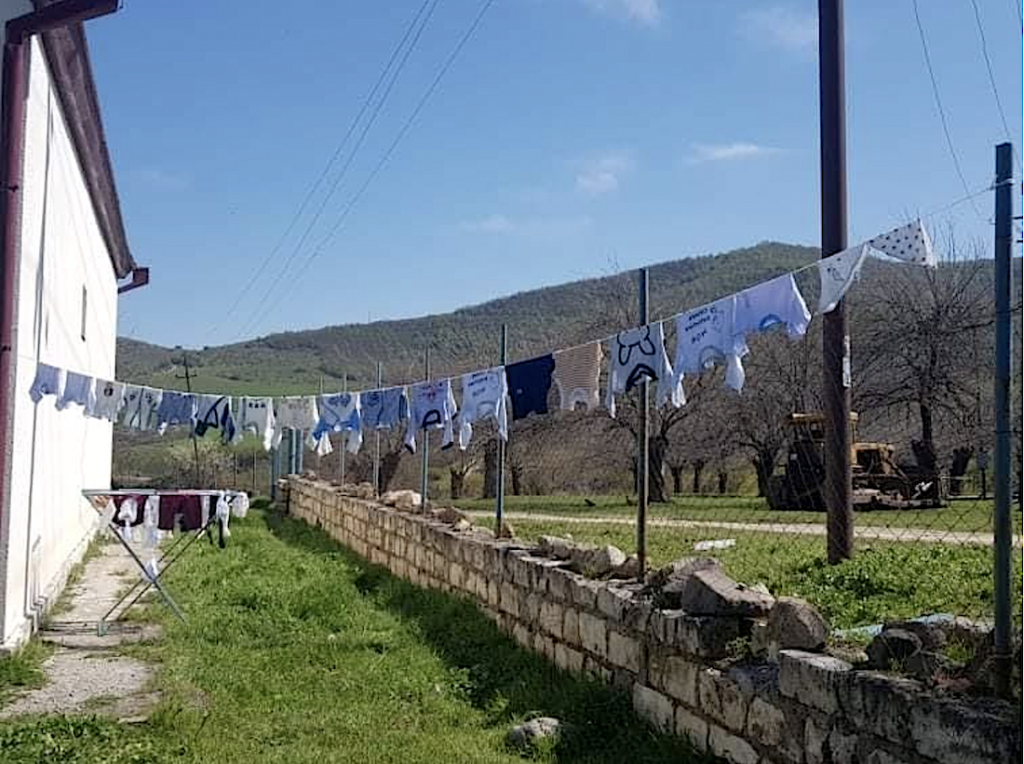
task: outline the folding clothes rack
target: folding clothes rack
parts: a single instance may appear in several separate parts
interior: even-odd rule
[[[216,523],[219,527],[220,547],[224,547],[225,523],[219,521],[217,513],[213,510],[201,527],[177,534],[172,544],[163,551],[157,562],[157,570],[151,572],[121,532],[121,527],[115,523],[116,514],[107,518],[107,525],[138,566],[141,576],[101,618],[97,624],[97,632],[101,637],[107,633],[110,623],[119,621],[130,608],[139,601],[150,588],[155,588],[169,608],[183,623],[186,618],[160,579],[185,553],[198,540],[209,533],[210,527]],[[241,491],[197,489],[193,490],[123,489],[85,489],[82,493],[101,517],[105,516],[114,497],[186,496],[216,499],[223,497],[230,501],[245,493]],[[138,512],[144,511],[143,505],[139,505]],[[213,544],[213,536],[209,535],[210,543]]]

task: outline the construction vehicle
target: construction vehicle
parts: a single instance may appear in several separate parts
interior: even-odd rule
[[[856,442],[857,413],[851,412],[850,421],[854,441],[851,448],[853,480],[853,505],[856,510],[887,509],[922,509],[942,506],[944,499],[941,482],[936,474],[926,475],[915,469],[898,465],[895,459],[895,446],[882,442]],[[824,462],[824,416],[821,412],[789,414],[786,422],[789,433],[787,459],[782,472],[771,476],[768,485],[768,503],[773,510],[803,510],[820,511],[826,508],[822,488],[825,477]]]

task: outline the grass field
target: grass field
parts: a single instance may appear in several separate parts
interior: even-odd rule
[[[504,746],[503,738],[511,724],[536,715],[552,715],[575,724],[579,732],[537,760],[565,762],[697,762],[681,740],[654,734],[633,715],[628,698],[608,688],[566,676],[540,658],[518,648],[468,602],[410,586],[345,551],[317,529],[258,511],[233,525],[229,548],[222,552],[199,543],[168,579],[190,619],[186,626],[169,620],[161,607],[152,611],[163,620],[167,631],[161,643],[133,648],[132,653],[161,662],[158,684],[165,698],[149,723],[128,726],[90,718],[56,718],[0,723],[0,761],[11,764],[48,761],[123,764],[178,762],[288,762],[511,762],[523,760]],[[0,661],[0,693],[6,682],[32,681],[34,655],[17,665]]]

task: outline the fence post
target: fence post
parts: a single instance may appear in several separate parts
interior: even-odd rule
[[[636,531],[637,553],[641,580],[647,571],[647,514],[649,498],[649,379],[645,376],[641,379],[639,392],[640,400],[637,469],[637,527]],[[639,270],[639,326],[645,326],[649,320],[648,291],[648,270],[646,267]]]
[[[1012,143],[1002,143],[996,147],[995,232],[995,281],[996,337],[994,491],[995,503],[994,526],[995,655],[997,692],[1004,697],[1009,697],[1012,662],[1011,657],[1011,591],[1012,520],[1010,502],[1011,466],[1011,444],[1009,400],[1011,353],[1011,316],[1012,196]]]
[[[299,430],[295,432],[294,441],[295,465],[295,474],[302,474],[304,467],[304,453],[305,431]]]
[[[503,530],[503,521],[505,494],[504,489],[504,477],[506,453],[506,442],[498,433],[497,438],[497,461],[495,494],[496,498],[496,536],[501,537]],[[502,375],[507,362],[507,324],[503,323],[501,327],[500,349],[500,364],[502,368]],[[511,419],[511,413],[508,418]]]
[[[429,478],[429,430],[423,426],[422,431],[421,478],[421,500],[420,507],[421,511],[425,511],[428,498]],[[427,346],[424,356],[424,381],[430,381],[430,348]]]
[[[343,430],[340,437],[340,482],[343,486],[346,481],[346,471],[347,431]],[[348,374],[346,370],[343,374],[343,378],[342,393],[348,393]]]
[[[373,472],[373,481],[375,496],[381,496],[380,474],[381,440],[380,431],[375,425],[374,432],[374,449]],[[378,391],[382,388],[382,364],[378,360],[376,370],[376,387]]]

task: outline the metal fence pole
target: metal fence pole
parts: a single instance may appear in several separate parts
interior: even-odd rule
[[[271,450],[271,457],[269,461],[270,473],[270,495],[272,501],[276,501],[278,493],[277,488],[277,482],[280,474],[281,462],[281,450],[279,445]]]
[[[995,281],[996,335],[994,492],[995,502],[994,527],[995,651],[997,692],[1004,697],[1009,697],[1012,662],[1011,658],[1012,599],[1011,586],[1012,522],[1010,502],[1011,468],[1011,442],[1010,417],[1011,321],[1012,193],[1012,144],[1004,143],[996,146],[995,235]]]
[[[639,427],[637,467],[637,527],[636,531],[637,553],[641,579],[645,575],[647,568],[647,514],[649,499],[649,380],[645,375],[640,383]],[[641,268],[639,274],[639,326],[645,326],[649,320],[648,291],[648,268]]]
[[[374,434],[373,482],[375,495],[379,497],[381,493],[380,476],[381,442],[380,430],[375,427]],[[382,364],[378,360],[376,371],[376,387],[379,391],[382,387]]]
[[[346,461],[347,431],[342,431],[340,438],[340,482],[343,486],[346,481]],[[348,374],[347,371],[343,373],[343,386],[342,393],[348,393]]]
[[[503,529],[503,520],[505,496],[504,483],[505,476],[506,442],[499,434],[497,438],[497,461],[495,494],[496,498],[496,534],[500,539]],[[501,327],[500,350],[500,364],[503,368],[507,363],[507,325],[503,323]]]
[[[421,501],[420,506],[421,510],[425,510],[428,499],[429,477],[429,430],[425,427],[421,429],[422,435],[421,474]],[[424,381],[430,381],[430,347],[425,350],[424,359]]]
[[[294,451],[295,449],[295,474],[302,474],[304,467],[304,453],[305,431],[299,429],[295,434]]]

